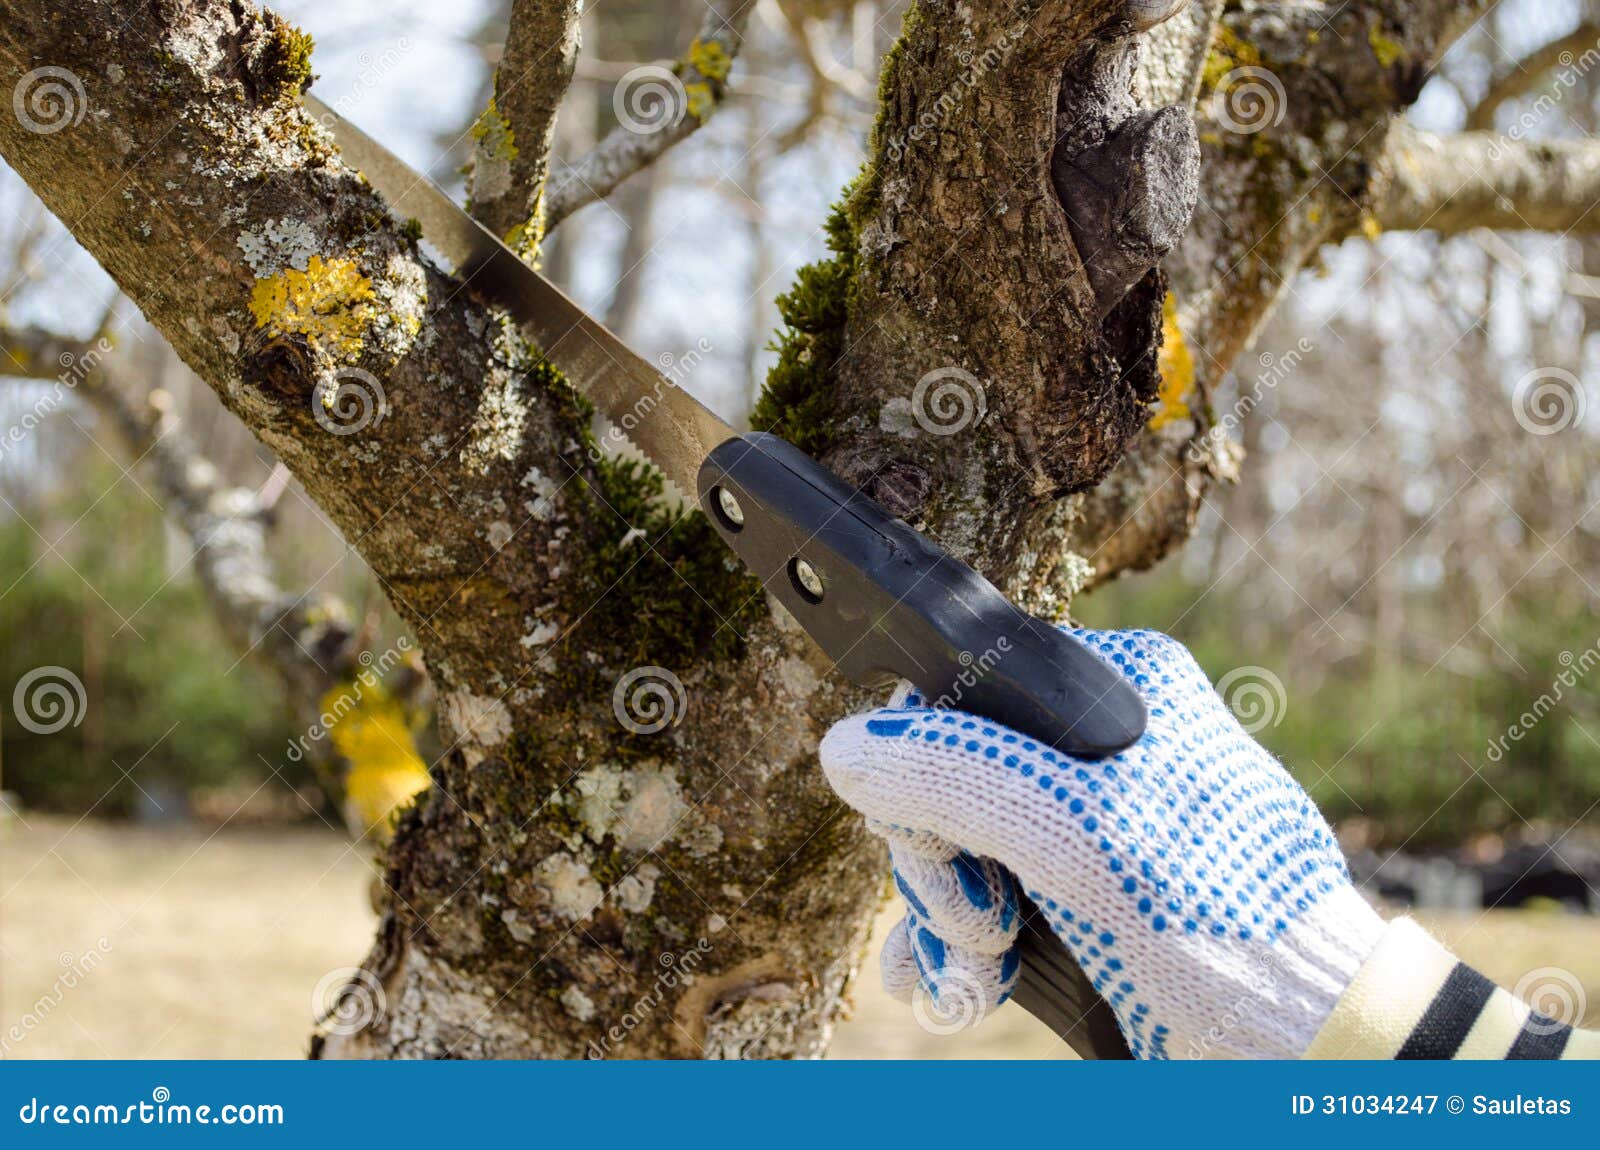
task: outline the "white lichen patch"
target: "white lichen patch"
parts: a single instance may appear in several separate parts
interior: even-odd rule
[[[537,619],[531,616],[525,616],[523,623],[526,630],[519,640],[520,645],[526,649],[547,644],[555,639],[560,633],[560,627],[553,622]]]
[[[521,486],[532,489],[535,498],[524,502],[523,506],[528,515],[540,521],[548,521],[555,512],[555,500],[559,487],[555,481],[542,473],[538,467],[534,465],[523,477],[520,482]]]
[[[625,799],[613,829],[619,846],[624,849],[644,852],[655,849],[677,830],[689,811],[682,789],[672,774],[662,768],[643,767],[627,772]]]
[[[477,695],[467,691],[455,691],[444,694],[439,709],[452,740],[467,744],[469,763],[481,760],[481,753],[474,758],[470,748],[491,748],[504,742],[512,732],[512,722],[509,710],[499,698]]]
[[[571,806],[590,840],[599,845],[610,835],[619,849],[642,853],[657,849],[674,836],[692,837],[703,825],[694,815],[674,774],[654,762],[643,762],[628,769],[606,764],[588,768],[575,779],[576,800]]]
[[[654,864],[644,863],[618,881],[611,894],[619,908],[630,913],[639,913],[647,909],[653,900],[657,880],[661,872]]]
[[[502,911],[500,917],[509,934],[518,942],[524,945],[532,945],[536,932],[529,923],[521,921],[519,913],[516,909],[512,908]]]
[[[265,279],[280,273],[286,268],[306,272],[310,258],[319,253],[315,233],[303,220],[283,218],[268,221],[258,229],[241,232],[235,241],[248,265],[257,278]]]
[[[218,342],[229,355],[237,354],[240,346],[240,337],[222,317],[216,317],[211,320],[210,327]]]
[[[753,987],[737,1001],[721,1003],[707,1016],[703,1055],[706,1059],[750,1059],[808,1054],[816,1043],[810,1037],[811,1028],[806,1018],[806,1004],[789,983],[773,982]]]
[[[467,444],[463,447],[460,457],[462,464],[471,473],[485,476],[496,462],[514,460],[522,443],[526,422],[526,408],[521,389],[521,377],[516,373],[498,364],[487,373]]]
[[[559,917],[570,922],[577,922],[589,917],[600,905],[604,897],[604,890],[581,859],[565,853],[557,852],[542,860],[532,873],[533,881],[545,890],[551,910]]]
[[[591,998],[575,985],[569,985],[560,996],[560,1002],[567,1013],[579,1022],[588,1022],[595,1016],[596,1008]]]
[[[498,551],[507,545],[515,535],[514,530],[509,523],[503,520],[497,520],[489,524],[486,532],[487,540],[492,548]]]
[[[779,679],[790,698],[801,700],[808,699],[816,690],[821,680],[814,668],[804,659],[794,656],[788,656],[780,662],[777,669]]]
[[[692,820],[681,840],[685,849],[692,857],[703,858],[715,853],[721,848],[725,837],[722,830],[716,823]]]
[[[419,262],[395,253],[386,261],[382,275],[377,277],[373,285],[373,293],[378,305],[370,325],[371,339],[394,361],[409,353],[419,341],[419,336],[427,330],[424,325],[428,302],[426,274]]]
[[[916,439],[921,435],[921,431],[916,421],[912,404],[908,398],[897,396],[886,401],[880,411],[879,418],[879,429],[905,439]]]
[[[207,34],[208,29],[202,21],[197,20],[171,21],[163,47],[175,60],[187,65],[196,73],[202,74],[223,70],[224,54],[220,38]]]

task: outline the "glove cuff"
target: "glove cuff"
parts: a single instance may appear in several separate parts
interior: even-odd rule
[[[1409,918],[1390,923],[1369,958],[1364,963],[1303,1055],[1308,1058],[1427,1059],[1600,1058],[1600,1033],[1574,1029],[1564,1020],[1546,1017],[1461,962]]]

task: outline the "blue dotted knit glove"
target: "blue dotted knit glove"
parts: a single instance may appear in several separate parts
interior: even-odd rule
[[[1384,925],[1353,887],[1334,835],[1308,795],[1239,724],[1183,645],[1157,632],[1070,632],[1133,682],[1150,709],[1148,732],[1132,748],[1105,760],[1081,760],[1054,752],[997,724],[959,712],[930,710],[908,692],[882,710],[840,721],[821,743],[821,762],[832,785],[890,844],[896,882],[908,912],[884,945],[883,969],[886,989],[917,1007],[928,1026],[942,1030],[976,1020],[1008,996],[1017,976],[1014,875],[1112,1007],[1131,1050],[1139,1057],[1295,1057],[1303,1052],[1376,943]]]

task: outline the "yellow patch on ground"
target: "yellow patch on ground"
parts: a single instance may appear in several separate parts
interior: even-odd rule
[[[354,357],[361,349],[372,312],[373,294],[371,280],[361,274],[354,261],[346,258],[325,259],[312,255],[304,272],[290,267],[276,275],[256,280],[250,306],[258,327],[274,336],[301,335],[318,349],[340,358]]]
[[[1158,359],[1161,380],[1158,393],[1157,408],[1149,423],[1151,430],[1158,430],[1172,422],[1191,418],[1192,413],[1186,399],[1195,385],[1196,373],[1193,357],[1178,323],[1175,295],[1169,292],[1164,303],[1163,316],[1163,340]]]

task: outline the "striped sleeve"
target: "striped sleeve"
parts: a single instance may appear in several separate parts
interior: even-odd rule
[[[1304,1054],[1309,1059],[1600,1059],[1600,1031],[1582,1030],[1537,1012],[1456,959],[1412,920],[1403,918],[1392,922]]]

